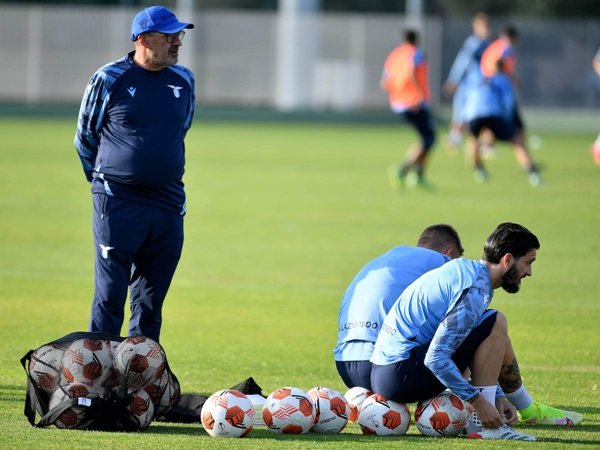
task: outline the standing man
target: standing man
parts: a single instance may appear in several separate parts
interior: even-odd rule
[[[450,147],[454,149],[458,148],[460,144],[467,125],[463,113],[467,96],[470,88],[481,80],[480,60],[483,53],[489,44],[490,32],[490,22],[487,14],[480,12],[472,17],[472,33],[464,42],[451,67],[448,77],[443,87],[447,95],[452,96],[452,117],[448,140]]]
[[[406,289],[391,309],[384,322],[371,359],[373,366],[371,379],[373,390],[394,401],[410,403],[431,398],[447,388],[474,407],[470,423],[469,437],[483,439],[536,440],[533,436],[517,432],[507,425],[496,405],[499,388],[513,384],[509,400],[520,411],[522,420],[532,423],[575,425],[583,420],[580,414],[556,409],[535,403],[523,388],[515,358],[511,351],[510,363],[505,360],[510,343],[507,320],[502,313],[488,309],[495,289],[501,287],[509,293],[518,293],[522,278],[532,275],[532,266],[540,246],[537,237],[522,225],[502,222],[486,240],[482,261],[456,259],[423,275]],[[471,373],[470,383],[463,376],[468,368]]]
[[[171,11],[161,6],[153,6],[138,12],[131,25],[131,36],[135,49],[126,56],[102,67],[92,76],[83,96],[79,114],[75,145],[93,195],[93,230],[95,246],[95,288],[88,330],[121,335],[126,297],[129,288],[131,313],[128,335],[143,335],[158,341],[162,322],[162,306],[180,257],[183,243],[183,217],[187,208],[183,182],[185,155],[184,137],[191,125],[194,111],[194,77],[191,71],[177,64],[179,51],[186,29],[194,28],[193,24],[179,21]]]
[[[407,30],[404,36],[404,43],[394,49],[386,59],[380,84],[381,88],[388,93],[390,108],[396,114],[402,117],[415,128],[420,137],[420,143],[409,151],[402,165],[398,168],[394,167],[390,175],[390,180],[393,185],[399,183],[402,187],[409,172],[414,171],[417,185],[426,186],[424,172],[428,155],[435,142],[435,126],[429,109],[430,93],[428,82],[428,67],[424,52],[417,47],[418,35],[415,30]]]
[[[406,246],[398,246],[372,260],[360,270],[348,287],[341,302],[338,320],[338,339],[334,352],[337,370],[347,387],[361,386],[370,390],[371,364],[369,360],[385,317],[394,303],[407,286],[424,273],[440,266],[452,259],[460,257],[464,251],[458,234],[454,228],[444,223],[427,227],[420,235],[416,247]]]

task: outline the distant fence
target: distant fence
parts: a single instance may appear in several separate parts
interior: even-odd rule
[[[400,15],[319,14],[301,16],[291,25],[276,12],[220,11],[209,10],[178,17],[196,23],[196,28],[187,33],[181,53],[180,62],[190,67],[197,76],[197,100],[207,106],[263,107],[289,110],[364,111],[386,108],[386,99],[378,86],[383,60],[397,42],[406,17]],[[0,5],[0,102],[29,104],[78,103],[90,75],[100,66],[124,55],[132,49],[129,33],[131,21],[137,10],[129,8],[118,8]],[[590,20],[534,20],[516,19],[512,21],[521,31],[521,44],[518,50],[518,73],[522,81],[520,96],[524,106],[547,108],[592,108],[600,105],[600,79],[591,70],[591,62],[600,40],[600,23]],[[441,93],[441,85],[457,52],[470,30],[470,18],[454,19],[424,18],[420,26],[423,47],[428,56],[434,104],[447,103]],[[493,18],[494,32],[507,22],[504,18]]]

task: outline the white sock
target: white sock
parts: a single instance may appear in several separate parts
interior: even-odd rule
[[[493,405],[495,405],[495,402],[497,386],[495,385],[493,386],[486,386],[476,387],[476,388],[480,393],[481,396],[486,400]]]
[[[476,411],[474,409],[469,418],[466,429],[467,434],[478,432],[482,430],[482,425],[480,421]],[[488,386],[476,387],[482,397],[493,405],[495,405],[495,396],[497,387],[495,386]]]
[[[527,391],[524,385],[521,385],[515,392],[511,393],[505,393],[507,400],[518,410],[524,410],[532,404],[533,400],[529,393]]]

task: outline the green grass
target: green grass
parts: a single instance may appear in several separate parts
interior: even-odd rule
[[[600,446],[600,306],[598,302],[600,170],[588,155],[592,134],[541,134],[544,146],[534,154],[544,167],[544,186],[533,190],[517,166],[509,147],[499,145],[497,158],[487,164],[492,177],[486,185],[477,185],[462,156],[450,157],[439,144],[429,166],[429,176],[437,189],[433,192],[417,190],[398,192],[389,188],[385,169],[402,158],[413,137],[409,129],[401,126],[235,123],[196,123],[188,135],[186,185],[189,199],[184,253],[165,305],[162,343],[185,392],[211,393],[253,376],[266,393],[286,384],[306,389],[322,384],[344,391],[332,361],[339,301],[347,284],[365,262],[398,243],[413,244],[425,225],[442,222],[452,223],[461,234],[467,257],[480,258],[484,239],[500,221],[522,222],[538,235],[542,243],[532,278],[524,280],[522,292],[514,297],[497,290],[493,305],[508,314],[510,332],[529,391],[540,401],[584,412],[585,424],[572,430],[518,427],[539,437],[537,443],[480,443],[459,439],[437,440],[421,436],[413,425],[405,437],[388,439],[363,436],[353,423],[339,436],[277,436],[262,428],[255,429],[246,440],[213,440],[197,425],[155,423],[144,433],[103,433],[31,428],[22,413],[26,379],[18,360],[28,350],[74,330],[86,330],[92,293],[93,249],[91,230],[91,196],[73,146],[74,119],[0,119],[0,448],[336,448],[481,448],[594,448]]]

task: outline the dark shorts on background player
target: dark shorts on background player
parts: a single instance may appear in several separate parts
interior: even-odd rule
[[[422,140],[422,144],[425,151],[428,151],[433,145],[435,141],[435,128],[432,115],[430,113],[428,107],[423,106],[416,111],[408,110],[398,114],[400,115],[417,130]]]
[[[472,120],[468,122],[469,130],[474,137],[478,138],[484,129],[489,129],[494,135],[497,140],[504,141],[509,141],[513,139],[516,133],[516,127],[502,118],[498,117],[485,117]]]

